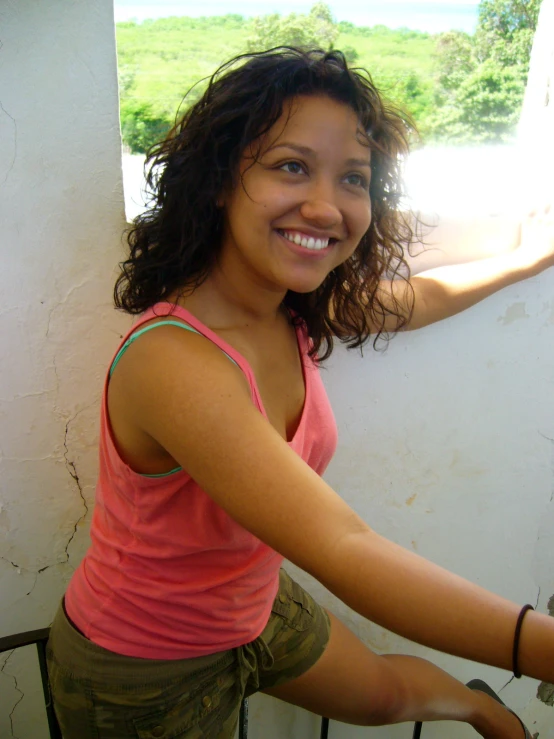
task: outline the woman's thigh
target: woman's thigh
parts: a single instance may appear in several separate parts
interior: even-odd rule
[[[380,724],[382,718],[398,700],[401,687],[398,683],[398,673],[391,666],[387,659],[379,656],[366,647],[342,622],[329,613],[331,626],[329,641],[321,656],[313,666],[301,675],[280,685],[262,689],[265,693],[306,709],[316,714],[347,723],[361,725]]]

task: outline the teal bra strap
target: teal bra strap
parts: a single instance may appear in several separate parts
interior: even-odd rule
[[[169,325],[173,325],[181,328],[201,335],[199,331],[182,322],[167,320],[151,324],[139,330],[130,336],[117,353],[111,366],[109,372],[110,377],[122,356],[128,348],[138,337],[147,332],[160,326]],[[159,478],[171,475],[182,470],[180,466],[166,473],[150,474],[138,473],[140,476],[150,478]],[[238,365],[226,352],[223,353],[236,365]]]
[[[160,326],[169,325],[173,325],[181,328],[201,335],[200,332],[187,324],[177,321],[167,320],[152,324],[151,324],[139,330],[130,336],[120,349],[116,355],[110,369],[109,374],[110,377],[122,356],[128,348],[138,337],[147,332]],[[236,365],[238,366],[236,362],[225,352],[224,352],[229,359]]]

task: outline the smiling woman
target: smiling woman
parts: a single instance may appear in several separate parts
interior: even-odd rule
[[[253,55],[250,63],[238,66],[245,56],[222,66],[214,75],[203,98],[190,108],[165,141],[155,147],[150,158],[149,186],[155,207],[137,218],[128,238],[132,249],[116,288],[116,304],[134,314],[192,284],[204,281],[216,258],[222,259],[230,228],[252,231],[247,239],[260,237],[259,209],[273,212],[271,230],[296,227],[308,217],[312,233],[302,232],[337,239],[318,272],[312,262],[306,282],[286,286],[283,303],[307,324],[313,345],[312,352],[324,360],[330,353],[334,336],[347,337],[350,347],[360,346],[373,332],[378,338],[387,323],[387,330],[397,330],[406,324],[411,309],[408,282],[403,305],[392,297],[383,305],[378,276],[398,277],[400,283],[408,273],[405,251],[416,239],[412,217],[398,208],[402,197],[401,159],[408,151],[409,120],[380,96],[369,75],[340,68],[338,55],[324,68],[319,79],[309,67],[297,69],[298,57],[278,52]],[[269,188],[271,204],[258,205],[258,197],[252,200],[252,187]],[[153,268],[151,258],[154,252],[165,268]],[[236,209],[225,208],[225,198],[239,203]],[[303,212],[293,216],[294,208],[304,199]],[[241,209],[249,214],[237,220],[233,215]],[[236,135],[236,149],[229,145]],[[132,278],[140,273],[140,285]],[[325,213],[310,212],[324,207]],[[283,145],[289,145],[287,158]]]
[[[456,313],[510,283],[543,270],[554,262],[552,224],[543,218],[533,241],[506,257],[409,276],[404,255],[415,237],[409,218],[401,212],[400,156],[406,153],[408,122],[380,98],[368,75],[348,69],[342,53],[280,48],[236,59],[214,74],[206,91],[152,154],[150,180],[154,195],[150,210],[139,217],[129,233],[130,256],[123,264],[115,295],[118,306],[140,317],[122,341],[107,373],[101,416],[100,467],[90,549],[71,582],[50,634],[49,666],[54,702],[65,739],[124,739],[159,736],[232,739],[242,697],[261,691],[337,720],[363,725],[446,719],[468,722],[486,739],[522,739],[530,736],[520,721],[477,682],[469,689],[423,659],[373,653],[280,568],[285,557],[310,573],[359,614],[395,632],[441,651],[554,681],[554,622],[461,579],[376,534],[321,478],[337,445],[337,427],[317,368],[337,340],[356,347],[382,332],[421,326]]]

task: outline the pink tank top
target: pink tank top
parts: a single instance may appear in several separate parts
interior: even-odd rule
[[[183,468],[161,477],[137,474],[120,458],[111,435],[107,409],[108,374],[104,387],[101,412],[99,473],[91,531],[92,544],[70,582],[64,601],[69,617],[90,640],[111,651],[128,656],[155,659],[179,659],[196,657],[237,647],[257,638],[267,623],[278,586],[278,573],[283,558],[237,523],[205,493]],[[309,338],[299,327],[297,334],[305,381],[305,403],[298,428],[289,446],[321,476],[330,460],[337,444],[336,424],[317,366],[308,356]],[[169,303],[159,303],[144,314],[121,341],[120,348],[143,323],[161,315],[180,318],[223,350],[241,368],[249,382],[254,404],[265,415],[253,372],[244,357],[184,309]]]

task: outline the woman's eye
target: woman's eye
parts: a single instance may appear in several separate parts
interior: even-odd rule
[[[370,189],[366,178],[362,174],[358,173],[351,173],[346,176],[345,180],[346,180],[347,184],[356,186],[361,187],[365,189]]]
[[[304,170],[303,166],[298,162],[294,161],[290,161],[283,164],[283,165],[279,168],[291,174],[301,174]]]

